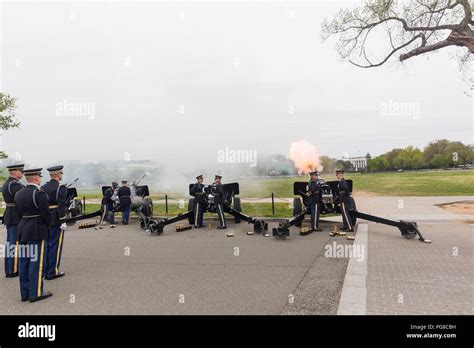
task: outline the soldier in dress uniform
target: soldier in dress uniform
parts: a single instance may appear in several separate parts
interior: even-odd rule
[[[115,214],[114,207],[114,202],[115,204],[114,195],[115,191],[118,187],[118,183],[112,181],[112,186],[107,188],[104,192],[103,198],[101,203],[102,207],[102,215],[99,224],[100,226],[104,221],[110,223],[110,227],[115,227],[114,212]]]
[[[318,179],[318,171],[314,171],[310,173],[310,179],[306,188],[307,192],[306,195],[308,196],[310,208],[311,218],[311,229],[314,231],[323,231],[319,226],[320,216],[320,206],[322,197],[320,181]]]
[[[7,278],[12,278],[18,276],[18,237],[17,230],[20,219],[14,202],[15,194],[25,186],[19,181],[23,176],[23,172],[24,164],[17,164],[15,165],[6,166],[9,172],[9,177],[5,182],[2,188],[2,192],[3,198],[6,204],[6,208],[3,217],[2,223],[6,225],[7,233],[6,249],[7,253],[5,256],[5,273]]]
[[[48,280],[59,278],[65,275],[65,273],[60,271],[60,266],[61,262],[64,239],[65,224],[61,223],[60,219],[66,217],[66,210],[67,190],[66,186],[60,183],[62,179],[64,166],[58,165],[48,168],[47,169],[51,179],[41,187],[41,190],[45,192],[48,197],[49,207],[51,214],[51,226],[46,251],[46,261],[45,278]]]
[[[341,208],[341,212],[343,220],[343,227],[342,231],[348,232],[352,232],[354,231],[352,222],[351,218],[349,214],[350,200],[350,195],[351,195],[349,183],[344,179],[344,170],[336,170],[336,176],[338,181],[338,189],[339,201]]]
[[[19,273],[21,298],[22,302],[29,301],[34,302],[48,298],[52,296],[52,294],[43,290],[43,285],[46,245],[51,225],[51,214],[47,194],[40,189],[42,168],[23,170],[27,181],[27,186],[15,194],[15,202],[17,210],[21,218],[18,227],[18,235],[20,244],[23,251],[19,261]]]
[[[223,187],[221,182],[222,176],[220,175],[215,175],[215,180],[213,184],[211,186],[211,191],[214,197],[214,202],[216,207],[216,211],[218,216],[220,225],[216,228],[221,229],[226,229],[226,222],[224,214],[224,209],[223,205],[224,201],[224,194]]]
[[[204,227],[203,222],[203,214],[207,203],[206,200],[206,196],[204,190],[205,185],[203,183],[203,175],[199,175],[196,177],[197,181],[192,187],[191,190],[191,194],[194,198],[194,205],[193,209],[194,215],[194,227],[199,228]]]
[[[122,185],[118,190],[118,196],[120,204],[120,208],[122,213],[122,224],[124,225],[128,225],[132,201],[131,198],[131,191],[130,187],[127,186],[127,181],[123,179],[122,183],[121,181]]]

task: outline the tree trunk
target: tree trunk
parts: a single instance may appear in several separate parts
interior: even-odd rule
[[[452,31],[446,40],[458,46],[463,46],[468,48],[470,52],[470,53],[474,53],[474,31],[472,31],[469,27],[467,30],[461,31]]]

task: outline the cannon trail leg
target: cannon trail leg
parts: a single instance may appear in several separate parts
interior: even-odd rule
[[[168,218],[160,220],[150,220],[149,225],[148,223],[148,228],[151,233],[157,233],[158,235],[162,234],[165,226],[185,219],[188,219],[191,214],[193,213],[192,211],[188,211],[188,212],[181,214],[171,218]]]
[[[268,231],[268,224],[262,219],[257,219],[253,217],[247,215],[228,206],[224,206],[224,211],[229,214],[242,220],[254,225],[254,232],[258,233],[262,233],[266,234],[265,231]]]
[[[304,219],[305,214],[309,211],[305,208],[301,213],[288,220],[285,222],[281,222],[279,223],[279,227],[275,228],[273,228],[273,233],[272,233],[274,237],[284,239],[288,238],[290,234],[290,230],[289,232],[290,227],[294,225],[303,219]]]
[[[70,223],[78,221],[95,217],[99,216],[102,214],[102,210],[99,210],[94,212],[86,214],[74,216],[74,217],[60,219],[61,223]]]
[[[365,220],[396,227],[400,230],[402,236],[408,239],[411,239],[418,235],[420,241],[427,243],[431,243],[431,240],[425,239],[419,230],[418,231],[417,223],[413,221],[406,221],[404,220],[396,221],[383,218],[372,215],[359,212],[355,212],[355,217]]]

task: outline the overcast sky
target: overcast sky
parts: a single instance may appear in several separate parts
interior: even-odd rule
[[[342,2],[259,2],[229,3],[135,2],[80,3],[54,2],[40,3],[36,2],[3,3],[1,23],[1,90],[18,98],[17,116],[21,122],[20,130],[4,132],[1,138],[2,148],[12,156],[17,153],[27,162],[41,165],[71,159],[90,161],[130,158],[160,160],[176,167],[216,161],[217,151],[227,148],[255,150],[259,153],[279,153],[287,155],[291,141],[305,139],[315,144],[321,153],[339,158],[345,153],[350,155],[379,154],[396,147],[411,145],[422,147],[432,140],[443,138],[473,143],[472,99],[464,93],[469,89],[447,51],[428,57],[419,57],[401,64],[395,61],[379,69],[361,69],[340,61],[335,51],[335,41],[320,42],[321,20],[346,5]],[[396,106],[410,106],[415,115],[397,115]],[[70,109],[71,105],[92,108],[84,115]]]

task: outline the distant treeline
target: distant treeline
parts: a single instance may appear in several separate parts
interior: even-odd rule
[[[461,142],[443,139],[429,143],[422,151],[418,148],[411,146],[401,149],[394,149],[374,158],[368,160],[368,171],[371,172],[401,170],[440,169],[453,168],[468,165],[474,162],[474,147],[471,145],[465,145]]]
[[[152,161],[130,161],[119,160],[115,161],[103,161],[96,163],[86,163],[75,161],[65,161],[61,163],[66,167],[64,182],[72,182],[76,177],[80,177],[79,186],[94,186],[124,179],[131,181],[138,179],[144,173],[149,174],[141,183],[151,185],[164,185],[175,180],[178,176],[183,177],[181,181],[191,180],[197,172],[204,172],[206,168],[191,169],[189,173],[179,174],[173,173],[172,178],[166,175],[165,164]],[[373,172],[422,169],[451,168],[474,163],[474,147],[458,142],[453,142],[446,140],[439,140],[429,144],[422,150],[412,146],[401,149],[394,149],[374,158],[367,154],[368,162],[368,171]],[[228,180],[234,180],[241,176],[290,176],[298,174],[293,162],[287,156],[279,154],[266,155],[260,154],[254,166],[246,163],[234,164],[220,163],[218,169],[225,173]],[[326,156],[321,156],[320,160],[323,167],[323,173],[332,173],[337,169],[343,169],[349,171],[354,169],[350,161],[340,160]],[[6,159],[0,169],[0,184],[9,175],[4,167],[10,163],[15,163],[15,159]]]

